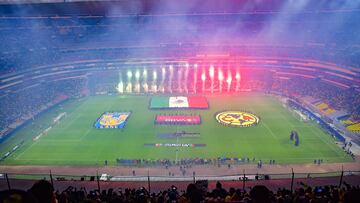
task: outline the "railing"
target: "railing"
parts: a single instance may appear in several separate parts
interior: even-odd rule
[[[0,182],[5,181],[9,190],[10,189],[13,181],[24,180],[29,180],[34,181],[44,179],[51,181],[51,183],[63,181],[92,181],[97,182],[98,188],[100,189],[101,182],[146,182],[149,186],[153,182],[159,182],[163,181],[172,182],[193,182],[205,180],[208,181],[237,181],[242,183],[243,189],[248,182],[255,181],[280,180],[289,180],[284,182],[289,188],[293,189],[294,183],[296,179],[332,178],[334,178],[340,187],[343,183],[343,176],[360,176],[360,170],[358,171],[340,171],[320,173],[295,173],[292,171],[289,173],[272,173],[266,174],[242,173],[227,175],[196,175],[195,173],[187,175],[166,176],[152,175],[137,175],[121,176],[102,174],[96,171],[93,175],[86,175],[82,176],[76,175],[70,175],[52,174],[51,171],[47,174],[28,174],[6,173],[0,174]]]

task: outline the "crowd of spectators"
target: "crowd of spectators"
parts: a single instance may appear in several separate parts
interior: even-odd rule
[[[301,97],[310,96],[320,101],[327,103],[331,107],[337,110],[342,110],[347,112],[351,115],[351,119],[355,121],[360,121],[360,94],[355,88],[351,88],[345,89],[332,85],[327,84],[319,79],[306,79],[302,77],[293,77],[286,81],[275,80],[273,87],[275,87],[275,90],[282,92],[288,96],[297,97]]]
[[[217,51],[221,51],[221,46],[228,44],[238,44],[243,45],[236,54],[243,55],[295,57],[328,61],[355,66],[359,65],[359,45],[354,38],[358,34],[346,29],[337,29],[333,31],[331,36],[324,37],[325,31],[320,37],[318,27],[308,26],[308,22],[319,21],[318,16],[314,17],[308,13],[300,21],[296,20],[292,23],[293,29],[288,29],[272,44],[266,40],[261,40],[252,36],[263,33],[262,16],[257,16],[240,26],[235,26],[229,31],[228,22],[237,22],[237,16],[227,17],[220,15],[207,15],[200,17],[193,15],[179,17],[175,21],[171,16],[165,17],[160,20],[150,15],[139,16],[135,15],[108,18],[103,16],[93,16],[89,18],[78,16],[62,16],[54,18],[39,16],[35,18],[0,18],[0,39],[3,43],[0,49],[1,72],[12,72],[36,66],[74,60],[99,59],[110,59],[126,56],[130,53],[139,54],[139,49],[130,49],[130,47],[158,47],[174,46],[178,50],[170,54],[181,54],[181,49],[185,47],[192,47],[195,55],[202,51],[202,45],[205,51],[215,41],[220,44],[214,47]],[[161,57],[170,52],[165,49],[158,49],[146,52],[149,58],[156,51]],[[304,30],[303,26],[307,26],[307,40],[304,41],[303,36],[295,30]],[[218,33],[220,29],[225,33],[214,40],[214,33]],[[271,13],[266,13],[270,19],[275,16]],[[185,56],[190,52],[186,50],[181,56]],[[261,45],[261,41],[264,46],[248,46],[254,44]],[[116,47],[128,47],[121,49],[116,49]],[[323,17],[328,14],[323,13]],[[229,48],[224,53],[229,52]],[[342,15],[341,11],[338,15]]]
[[[0,192],[0,202],[15,202],[20,203],[24,202],[45,203],[65,203],[88,202],[106,202],[113,203],[117,202],[130,203],[180,203],[221,202],[258,203],[355,203],[360,202],[360,186],[351,186],[346,183],[341,187],[331,185],[312,187],[301,183],[301,186],[293,191],[284,188],[280,188],[276,191],[272,191],[263,185],[257,185],[248,190],[239,189],[231,187],[229,190],[224,189],[219,181],[216,183],[216,187],[212,190],[208,188],[206,183],[202,182],[192,183],[188,185],[185,191],[181,191],[177,187],[173,185],[167,190],[154,192],[150,192],[144,187],[137,188],[115,189],[112,188],[100,191],[96,190],[87,191],[85,187],[79,189],[69,186],[66,190],[62,191],[55,190],[51,183],[45,180],[40,180],[33,185],[28,191],[20,190],[8,190]]]
[[[17,89],[17,90],[12,91],[1,97],[0,102],[0,106],[5,108],[0,108],[0,130],[2,131],[8,128],[14,128],[22,123],[27,120],[32,119],[38,114],[65,99],[80,95],[85,86],[85,79],[70,79],[68,80],[64,80],[49,82],[40,83]]]

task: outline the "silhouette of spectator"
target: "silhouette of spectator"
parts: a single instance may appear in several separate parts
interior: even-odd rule
[[[34,196],[27,192],[22,190],[13,189],[11,190],[1,191],[0,194],[0,202],[3,203],[36,203],[38,202],[35,198]]]
[[[351,189],[353,190],[351,190],[346,193],[345,192],[344,199],[344,203],[359,203],[360,201],[360,192],[359,188],[358,190]]]
[[[27,191],[30,193],[39,201],[36,202],[41,203],[56,203],[56,197],[54,191],[54,189],[51,183],[45,180],[41,180],[37,182]]]
[[[252,200],[253,203],[269,203],[270,201],[269,195],[269,191],[267,187],[262,185],[255,185],[250,192],[250,196]]]
[[[219,197],[223,199],[225,199],[226,195],[227,195],[227,191],[226,190],[222,188],[222,184],[219,182],[217,182],[216,185],[216,187],[212,192],[215,198]]]
[[[197,189],[196,185],[191,183],[187,186],[187,190],[186,191],[187,195],[186,195],[189,202],[192,203],[198,203],[202,201],[203,200],[202,195],[198,188]]]

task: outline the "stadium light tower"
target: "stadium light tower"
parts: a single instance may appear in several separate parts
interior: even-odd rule
[[[209,69],[209,75],[212,80],[214,77],[214,67],[211,65]]]
[[[240,75],[237,71],[236,76],[236,80],[240,80]]]
[[[184,81],[183,83],[185,92],[188,93],[188,87],[187,89],[188,85],[188,81],[189,69],[189,63],[186,63],[185,66]]]
[[[173,65],[169,65],[169,68],[170,72],[173,72],[173,68],[174,70]]]
[[[162,82],[164,82],[165,81],[166,71],[165,67],[162,67]]]
[[[183,69],[180,67],[178,67],[177,76],[177,83],[178,91],[181,92],[182,92],[181,84],[183,72]]]
[[[148,91],[147,76],[147,70],[144,66],[143,74],[142,72],[143,77],[142,75],[143,79],[143,88],[145,93],[149,92]]]
[[[128,93],[132,93],[132,84],[130,83],[128,83],[126,89],[127,94]]]
[[[149,84],[145,83],[143,85],[144,92],[147,93],[148,91],[148,85]]]
[[[117,88],[118,92],[122,94],[124,92],[123,87],[124,89],[124,85],[122,81],[121,80],[118,84]]]
[[[146,79],[147,79],[147,70],[148,69],[144,68],[143,73],[143,78]]]
[[[219,84],[220,88],[219,86],[219,91],[222,92],[222,83],[224,78],[223,74],[221,70],[219,70],[218,75]]]
[[[204,71],[201,76],[202,84],[202,92],[206,91],[205,90],[205,86],[206,76]]]
[[[127,73],[128,80],[131,81],[132,77],[132,72],[129,70]]]
[[[224,77],[222,72],[221,69],[218,73],[218,77],[219,81],[223,81]]]
[[[152,90],[155,94],[157,91],[157,83],[156,85],[157,78],[157,74],[156,70],[153,70],[153,79],[152,86]]]
[[[235,79],[236,77],[236,86],[235,91],[238,92],[240,87],[241,77],[240,71],[239,73],[237,70],[236,74]]]
[[[161,92],[162,90],[163,94],[165,92],[164,83],[166,75],[166,70],[164,66],[161,68],[161,74],[162,72],[160,87],[159,88]]]
[[[128,83],[126,89],[126,90],[128,93],[132,93],[132,82],[131,84],[132,76],[132,72],[129,70],[128,69],[127,75],[128,79]]]
[[[140,76],[140,72],[137,70],[136,69],[135,77],[137,81],[139,80]]]
[[[227,92],[230,92],[230,90],[232,79],[231,73],[232,72],[228,71],[228,76],[226,81],[227,83]]]
[[[117,91],[122,94],[124,91],[124,85],[122,79],[122,75],[120,71],[119,72],[119,82],[117,86]]]
[[[156,82],[157,78],[157,74],[156,70],[153,70],[153,81]]]
[[[135,85],[135,91],[138,93],[140,93],[140,85],[139,81],[140,77],[140,71],[138,70],[136,70],[135,75],[136,82]]]
[[[174,72],[173,74],[174,69],[173,71],[173,65],[169,65],[169,79],[168,88],[171,94],[172,92],[172,84],[173,76]]]
[[[197,64],[196,64],[194,64],[194,73],[193,88],[193,92],[196,93],[197,76],[198,66]]]
[[[214,69],[213,65],[210,65],[209,71],[209,75],[211,80],[211,93],[213,93],[214,79]]]

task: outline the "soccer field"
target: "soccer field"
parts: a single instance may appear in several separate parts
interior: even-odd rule
[[[160,159],[165,158],[173,160],[184,158],[247,157],[265,161],[273,159],[278,163],[312,163],[314,159],[322,159],[326,162],[346,162],[352,160],[335,143],[334,139],[323,131],[313,122],[304,122],[300,121],[280,103],[278,99],[272,96],[252,93],[248,93],[238,96],[206,96],[209,104],[209,109],[201,110],[149,110],[151,96],[93,96],[78,100],[70,100],[42,115],[20,130],[7,141],[1,144],[1,153],[12,148],[17,143],[25,139],[24,144],[0,164],[11,165],[103,165],[106,159],[110,165],[116,165],[116,159]],[[258,125],[240,128],[228,127],[217,122],[214,115],[222,110],[243,110],[251,112],[261,118]],[[124,129],[96,129],[94,125],[98,118],[106,111],[131,112]],[[154,125],[154,119],[157,114],[186,114],[201,115],[201,125]],[[67,112],[67,116],[54,126],[47,134],[42,136],[36,142],[31,139],[52,124],[52,119],[62,112]],[[199,137],[167,138],[158,137],[159,133],[183,132],[198,133]],[[205,144],[201,147],[167,147],[143,146],[150,143],[155,144]],[[289,137],[291,130],[296,130],[300,138],[300,145],[296,147]]]

